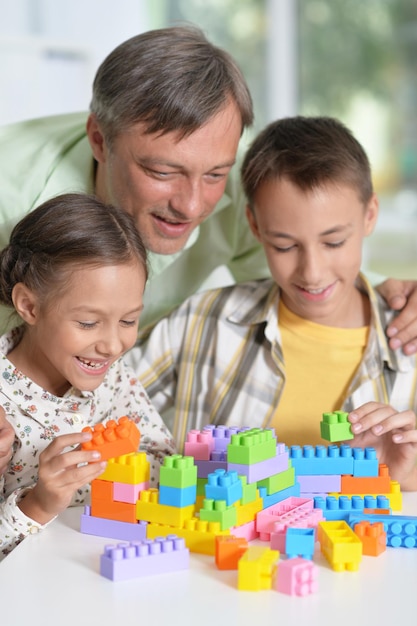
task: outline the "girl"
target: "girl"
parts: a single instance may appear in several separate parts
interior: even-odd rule
[[[0,254],[0,302],[14,308],[22,324],[0,338],[0,401],[14,430],[13,456],[0,481],[0,552],[4,557],[26,536],[42,529],[70,504],[82,504],[88,492],[88,483],[101,474],[105,466],[96,452],[81,450],[80,444],[92,436],[81,432],[83,427],[127,415],[138,424],[141,434],[140,449],[146,451],[151,460],[151,480],[155,481],[159,464],[164,455],[175,453],[173,440],[149,400],[142,386],[120,357],[135,344],[147,272],[146,252],[141,239],[129,215],[87,195],[67,194],[48,201],[22,219],[13,230],[9,244]]]

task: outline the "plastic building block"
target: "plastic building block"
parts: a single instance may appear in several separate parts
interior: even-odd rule
[[[304,596],[318,592],[318,567],[310,561],[302,558],[295,558],[279,562],[274,587],[277,591],[289,595]]]
[[[319,497],[314,497],[314,507],[322,510],[324,518],[329,521],[343,520],[348,521],[350,514],[357,512],[363,512],[364,508],[380,508],[386,510],[388,501],[385,496],[366,496],[364,497],[355,495],[351,496],[341,495],[339,497],[329,496],[325,498]]]
[[[189,565],[189,551],[185,545],[184,539],[171,535],[165,538],[160,538],[138,542],[123,543],[106,546],[100,558],[100,574],[114,581],[118,581],[187,569]]]
[[[344,494],[374,494],[372,493],[384,494],[390,492],[390,481],[389,470],[387,466],[381,463],[379,466],[378,476],[374,477],[352,476],[343,475],[341,478],[341,487],[340,492]]]
[[[204,431],[208,430],[211,431],[214,441],[214,450],[226,452],[228,444],[230,443],[231,437],[233,434],[237,434],[241,429],[237,427],[230,427],[222,425],[217,426],[211,425],[206,425],[203,429]]]
[[[125,541],[141,541],[147,539],[147,522],[138,522],[132,523],[119,521],[91,516],[91,507],[86,506],[82,515],[81,514],[80,529],[81,533]]]
[[[117,482],[113,482],[113,500],[123,502],[135,504],[139,497],[139,493],[143,490],[149,489],[149,481],[136,484],[121,483]]]
[[[242,485],[242,496],[240,502],[240,504],[244,505],[253,502],[258,499],[259,494],[258,493],[258,488],[256,483],[252,483],[248,484],[246,476],[239,476],[240,481]]]
[[[89,427],[82,428],[82,432],[86,432],[91,433],[92,437],[90,441],[82,443],[81,448],[86,451],[97,450],[100,452],[102,461],[128,454],[138,450],[140,438],[140,432],[136,424],[125,415],[118,420],[110,420],[105,424],[102,423],[96,424],[93,428]]]
[[[196,459],[195,464],[197,468],[197,474],[198,478],[207,478],[209,474],[214,472],[218,469],[222,469],[227,471],[228,467],[227,458],[227,454],[223,451],[213,451],[210,455],[210,460],[200,460]]]
[[[261,497],[257,497],[254,501],[244,504],[240,503],[235,503],[234,505],[236,509],[236,527],[249,522],[255,520],[257,513],[263,509],[263,500]]]
[[[328,475],[343,474],[352,475],[353,471],[353,456],[351,447],[345,444],[338,445],[335,444],[327,446],[290,446],[290,459],[293,467],[295,468],[296,476],[303,475]]]
[[[279,552],[259,546],[250,546],[240,559],[238,563],[238,590],[257,591],[271,589],[276,575],[277,564],[279,559]]]
[[[348,413],[341,411],[333,411],[335,412],[323,413],[320,428],[321,437],[330,442],[336,442],[353,439],[354,437],[353,433],[352,433],[348,419]]]
[[[240,500],[243,494],[242,485],[241,481],[239,479],[237,472],[233,471],[227,472],[221,469],[217,469],[214,473],[209,474],[205,490],[206,498],[216,500],[225,500],[227,505],[228,506]]]
[[[387,537],[387,546],[394,547],[417,548],[417,517],[397,515],[368,515],[357,513],[352,513],[349,517],[348,524],[353,527],[357,523],[363,521],[368,521],[372,523],[379,522],[383,524]]]
[[[258,482],[259,481],[289,469],[289,458],[288,453],[285,449],[285,445],[281,443],[276,446],[276,452],[274,457],[258,462],[250,464],[231,463],[228,456],[228,462],[227,466],[229,471],[235,471],[240,475],[246,476],[248,483]]]
[[[143,451],[121,456],[114,459],[109,459],[106,468],[99,478],[103,480],[131,484],[137,484],[149,481],[150,475],[150,465],[145,453]]]
[[[113,496],[113,483],[99,479],[94,479],[91,484],[91,513],[93,516],[117,521],[132,523],[136,523],[136,509],[135,504],[123,502],[114,501]]]
[[[331,566],[334,571],[339,572],[346,570],[351,571],[357,571],[362,557],[362,543],[357,536],[346,522],[342,521],[328,521],[320,522],[318,526],[317,536],[321,547],[321,551]]]
[[[237,537],[244,538],[248,541],[252,541],[258,538],[260,536],[256,530],[255,521],[252,521],[235,527],[230,528],[230,533]]]
[[[315,528],[304,528],[288,527],[285,536],[285,553],[289,559],[300,557],[306,559],[312,560],[315,546]]]
[[[159,490],[159,503],[175,507],[183,507],[191,505],[195,505],[197,493],[197,489],[196,485],[182,488],[172,487],[160,485]]]
[[[160,476],[159,485],[162,486],[173,487],[182,489],[187,487],[196,486],[197,478],[197,469],[193,457],[189,457],[180,455],[164,456],[163,464],[160,468]]]
[[[339,492],[341,487],[341,474],[337,475],[300,475],[296,477],[300,485],[300,490],[301,494],[310,493],[308,494],[317,493],[315,494],[334,492]]]
[[[172,526],[181,527],[185,520],[190,519],[194,516],[195,510],[194,504],[184,507],[175,507],[158,503],[158,497],[159,493],[157,489],[151,489],[140,492],[140,498],[136,503],[136,519],[161,524],[166,524]]]
[[[394,511],[402,511],[402,495],[399,483],[395,481],[390,481],[390,489],[389,493],[361,493],[350,494],[332,493],[327,494],[329,495],[338,498],[342,495],[346,495],[349,497],[357,496],[361,497],[370,496],[375,498],[382,497],[386,498],[387,506]]]
[[[292,467],[288,467],[288,469],[278,473],[270,476],[257,482],[257,487],[265,487],[267,495],[271,495],[282,490],[292,486],[295,484],[295,469]],[[300,486],[301,489],[301,483]]]
[[[295,497],[290,497],[280,502],[259,512],[256,517],[256,530],[260,535],[260,539],[264,541],[269,541],[271,532],[275,532],[275,523],[298,519],[305,517],[313,510],[313,501]]]
[[[202,431],[196,430],[192,430],[187,433],[187,438],[184,444],[184,456],[190,456],[197,460],[210,460],[210,456],[215,444],[212,434],[210,430]]]
[[[181,527],[173,527],[168,525],[164,525],[151,523],[147,525],[147,537],[152,538],[168,535],[174,533],[184,539],[190,552],[215,556],[215,540],[217,536],[231,535],[229,530],[221,531],[220,526],[218,522],[209,522],[200,520],[196,518],[185,521]]]
[[[220,500],[204,499],[203,506],[199,511],[200,519],[209,522],[219,522],[221,530],[225,530],[237,524],[237,514],[236,507],[232,505],[228,506],[225,500]]]
[[[366,477],[378,476],[379,468],[379,464],[375,448],[371,447],[368,447],[364,449],[356,447],[357,448],[353,448],[353,476],[361,476]]]
[[[354,524],[353,529],[355,533],[362,542],[363,552],[364,555],[373,556],[377,556],[386,550],[387,536],[382,522],[376,522],[371,524],[369,521],[362,521]]]
[[[264,429],[254,428],[231,436],[231,442],[227,448],[227,457],[228,463],[237,464],[242,464],[246,465],[256,463],[276,457],[276,438],[272,429]]]
[[[215,542],[215,561],[216,565],[219,570],[238,570],[238,561],[248,548],[248,542],[246,539],[230,535],[231,536],[217,536]]]
[[[294,485],[283,490],[275,493],[268,496],[266,493],[266,489],[262,487],[259,490],[259,495],[262,497],[263,501],[264,508],[268,508],[276,504],[285,500],[290,497],[300,497],[300,486],[297,481]]]

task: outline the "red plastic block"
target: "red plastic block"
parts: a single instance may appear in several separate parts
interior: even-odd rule
[[[308,560],[298,557],[279,562],[274,588],[278,591],[289,595],[304,596],[318,592],[318,567]]]
[[[218,570],[238,570],[238,562],[241,557],[248,548],[248,542],[246,539],[231,535],[229,536],[217,536],[215,540],[215,560]]]
[[[81,445],[82,449],[87,451],[96,450],[100,452],[102,461],[117,457],[137,451],[139,446],[140,437],[140,433],[135,423],[126,416],[122,416],[118,421],[110,420],[105,424],[101,423],[96,425],[92,428],[88,427],[83,428],[81,432],[87,432],[92,434],[92,440],[85,442]]]
[[[100,558],[100,571],[101,575],[114,581],[124,580],[185,569],[189,568],[189,551],[185,545],[184,539],[173,535],[163,538],[158,538],[154,540],[148,540],[141,542],[132,542],[106,546],[104,552]]]

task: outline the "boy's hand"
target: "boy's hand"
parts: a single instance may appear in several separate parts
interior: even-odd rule
[[[397,310],[403,309],[399,315],[390,324],[387,329],[387,334],[390,339],[389,344],[392,349],[403,347],[403,352],[408,355],[413,354],[417,352],[417,281],[407,280],[388,279],[381,284],[377,286],[377,289],[387,302],[392,309]]]
[[[351,444],[363,447],[375,447],[379,462],[388,465],[392,479],[398,481],[404,490],[417,490],[417,441],[416,414],[410,410],[399,412],[388,405],[375,402],[368,402],[350,413],[348,418],[351,424],[351,429],[355,436]]]
[[[99,463],[100,453],[96,451],[82,451],[79,447],[65,452],[66,447],[78,445],[91,439],[91,433],[76,433],[56,437],[39,456],[39,471],[37,484],[26,495],[19,503],[19,507],[25,515],[41,524],[45,524],[68,507],[76,490],[95,479],[105,470],[106,462]]]
[[[13,453],[12,446],[14,441],[15,435],[14,430],[10,423],[6,420],[4,408],[0,407],[0,476],[5,472],[12,457]]]

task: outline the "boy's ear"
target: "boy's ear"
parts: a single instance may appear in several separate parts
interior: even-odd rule
[[[16,311],[25,323],[33,326],[37,323],[39,309],[38,304],[38,299],[32,291],[27,286],[22,283],[18,283],[13,287],[12,294],[12,300]]]
[[[368,203],[365,210],[365,236],[369,236],[373,231],[377,221],[379,210],[379,201],[377,195],[374,193]]]
[[[258,227],[255,215],[253,211],[249,206],[250,205],[246,205],[246,216],[250,226],[251,230],[254,235],[258,240],[259,241],[261,241]]]
[[[107,149],[105,140],[99,124],[97,121],[95,114],[90,114],[88,118],[86,128],[89,141],[91,149],[93,153],[94,158],[100,163],[106,161],[106,153]]]

